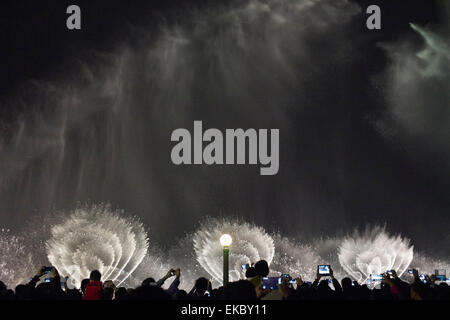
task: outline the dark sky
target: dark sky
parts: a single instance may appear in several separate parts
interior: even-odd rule
[[[169,135],[174,126],[164,126],[161,135],[167,137],[166,144],[159,144],[158,157],[142,157],[142,162],[152,159],[158,163],[153,169],[164,173],[160,176],[149,169],[150,179],[157,181],[160,188],[152,201],[165,203],[151,208],[152,214],[142,214],[146,207],[146,192],[129,201],[121,190],[112,188],[99,195],[87,192],[75,200],[107,201],[139,215],[148,224],[159,241],[172,241],[164,229],[169,225],[174,235],[181,236],[184,231],[191,231],[197,220],[212,212],[243,216],[272,230],[280,229],[285,234],[309,238],[319,234],[333,234],[347,231],[354,226],[387,223],[388,229],[412,237],[418,247],[429,248],[435,243],[444,243],[449,227],[448,209],[450,204],[448,171],[432,159],[437,155],[448,160],[448,150],[431,150],[429,159],[415,161],[410,149],[420,154],[427,153],[427,147],[392,143],[381,135],[369,120],[387,114],[387,98],[373,80],[388,69],[390,61],[386,52],[380,48],[379,43],[389,44],[408,39],[418,48],[424,43],[409,27],[410,21],[424,27],[439,23],[440,12],[434,1],[407,0],[369,1],[355,1],[364,8],[370,4],[379,4],[382,10],[382,31],[366,30],[364,11],[352,17],[343,30],[349,35],[344,38],[305,36],[305,45],[310,51],[297,53],[316,57],[330,62],[319,66],[326,71],[319,73],[312,68],[305,81],[301,80],[303,94],[283,88],[271,92],[288,92],[289,99],[276,100],[291,105],[302,104],[302,109],[288,108],[280,119],[274,118],[273,126],[290,133],[280,139],[280,173],[274,177],[261,178],[254,169],[230,173],[234,169],[217,169],[218,173],[197,176],[197,169],[174,167],[165,162],[170,149]],[[209,1],[61,1],[14,1],[2,1],[0,13],[0,93],[3,142],[7,144],[10,138],[16,134],[18,117],[36,112],[41,107],[10,103],[23,94],[29,80],[56,82],[63,78],[69,83],[79,60],[95,63],[92,52],[113,53],[119,47],[140,48],[139,35],[143,29],[148,42],[157,41],[161,23],[169,24],[189,20],[183,13],[195,7],[216,7]],[[212,116],[214,109],[202,107],[206,97],[201,83],[192,90],[192,106],[200,101],[198,109],[191,107],[189,122],[172,120],[186,127],[196,118],[209,119],[209,127],[271,127],[270,114],[254,119]],[[1,199],[3,209],[1,222],[14,224],[27,214],[23,212],[26,204],[18,205],[11,195],[20,195],[21,181],[7,187]],[[82,8],[82,31],[68,32],[65,26],[65,7],[76,3]],[[67,132],[66,139],[82,150],[86,132],[75,129]],[[30,211],[61,205],[65,200],[60,199],[45,206],[38,200]],[[290,66],[298,75],[304,72],[302,62],[293,58]],[[146,99],[138,85],[131,100],[140,103]],[[263,86],[271,83],[262,83],[263,87],[250,87],[251,92],[261,90],[261,100],[266,102]],[[183,193],[175,181],[189,181]],[[93,116],[86,125],[95,127],[99,122]],[[330,44],[336,51],[331,60],[327,51]],[[77,152],[66,149],[65,157],[74,152],[72,158],[77,157]],[[114,180],[120,185],[130,177]],[[69,171],[70,164],[64,164],[63,170]],[[145,186],[141,189],[149,191],[154,187]],[[289,125],[282,123],[285,118],[289,119]],[[430,242],[430,229],[435,231]],[[195,201],[183,197],[199,197]],[[167,118],[172,119],[168,111]],[[45,162],[45,156],[39,160]]]
[[[101,1],[63,1],[51,0],[37,1],[27,0],[13,1],[7,0],[2,2],[1,19],[1,67],[2,75],[6,75],[1,78],[1,93],[5,94],[28,78],[39,78],[49,76],[53,73],[62,71],[64,64],[78,56],[85,49],[107,50],[112,48],[119,42],[127,38],[127,32],[129,24],[148,25],[156,17],[160,15],[176,20],[170,13],[173,8],[197,6],[210,2],[198,0],[194,1],[167,0],[163,1],[145,0],[134,0],[130,3],[121,0]],[[407,30],[409,21],[424,24],[435,21],[438,15],[434,1],[406,0],[386,1],[372,1],[360,0],[356,2],[363,7],[372,4],[379,4],[383,13],[383,28],[372,37],[372,41],[387,40],[401,36]],[[77,4],[82,8],[83,20],[83,32],[68,32],[65,25],[66,16],[65,9],[72,4]],[[366,33],[365,24],[359,23],[355,27]],[[374,64],[381,63],[382,58],[373,59]],[[363,22],[366,16],[360,16]]]

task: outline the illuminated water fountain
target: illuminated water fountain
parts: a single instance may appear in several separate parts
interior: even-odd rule
[[[10,230],[4,229],[0,229],[0,280],[10,287],[14,287],[19,284],[28,281],[29,277],[37,270],[33,270],[34,266],[32,256],[24,245],[22,239],[19,237],[11,234]]]
[[[223,234],[230,234],[233,240],[230,250],[229,263],[230,267],[229,272],[229,281],[236,281],[244,277],[244,273],[242,269],[242,264],[248,264],[256,262],[260,260],[265,260],[270,264],[273,259],[275,251],[274,239],[261,228],[245,222],[221,220],[212,219],[203,223],[201,227],[194,235],[193,243],[197,261],[210,275],[217,283],[221,283],[223,274],[222,269],[223,268],[222,261],[223,249],[219,240]]]
[[[126,219],[120,216],[124,212],[113,210],[108,206],[99,205],[95,206],[77,209],[61,224],[53,226],[51,230],[51,239],[46,242],[49,262],[56,267],[63,276],[69,275],[73,285],[78,287],[82,279],[89,277],[89,272],[95,269],[101,271],[103,280],[113,280],[118,286],[132,274],[145,257],[148,246],[147,234],[142,224],[134,219]]]
[[[379,274],[384,273],[388,270],[395,270],[399,277],[405,272],[413,259],[413,247],[410,243],[410,240],[399,236],[391,236],[381,227],[376,227],[372,229],[367,229],[362,233],[355,231],[352,235],[345,238],[338,248],[338,255],[339,261],[344,270],[355,280],[361,283],[367,282],[371,274]]]

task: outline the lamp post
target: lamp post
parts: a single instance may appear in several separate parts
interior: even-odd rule
[[[223,234],[220,239],[220,242],[223,248],[223,286],[224,286],[228,283],[229,277],[229,247],[232,243],[232,237],[228,234]]]

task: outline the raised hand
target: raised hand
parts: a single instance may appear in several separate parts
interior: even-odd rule
[[[391,279],[387,273],[383,273],[382,275],[383,279],[383,283],[388,284],[386,285],[392,286],[393,284],[392,280]]]
[[[319,272],[320,271],[317,271],[316,276],[316,280],[319,281],[322,276]]]
[[[54,267],[52,267],[51,272],[51,274],[53,278],[58,277],[59,277],[59,274],[56,268]]]
[[[43,266],[39,268],[36,274],[38,277],[41,277],[45,272],[46,267],[44,266]]]
[[[171,268],[164,277],[164,279],[167,279],[174,275],[175,271],[173,268]]]
[[[398,276],[395,270],[391,270],[392,277],[395,279],[399,278],[398,277]]]
[[[436,280],[436,277],[433,273],[429,279],[432,284],[434,284]],[[427,276],[428,278],[428,275]]]
[[[279,284],[279,288],[284,298],[288,297],[290,295],[289,286],[289,279],[287,278],[282,278],[282,281],[280,285]]]

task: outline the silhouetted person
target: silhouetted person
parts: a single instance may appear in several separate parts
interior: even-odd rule
[[[205,292],[209,289],[210,289],[211,285],[208,279],[207,279],[203,277],[197,279],[194,286],[189,293],[189,297],[192,299],[199,300],[207,299],[208,298],[205,294]]]
[[[247,279],[252,278],[256,276],[257,276],[256,269],[253,267],[248,267],[246,271],[245,275]]]
[[[31,293],[28,286],[23,284],[19,284],[15,289],[15,299],[18,300],[29,300],[33,297],[31,297]]]
[[[255,271],[256,275],[253,277],[248,279],[253,285],[256,289],[257,288],[262,284],[262,279],[263,277],[267,277],[269,273],[269,267],[267,261],[263,260],[259,260],[261,261],[256,262],[254,266]]]
[[[267,277],[269,273],[269,267],[267,261],[263,260],[259,260],[254,266],[255,270],[257,276],[263,277]]]
[[[103,285],[101,281],[101,273],[97,270],[93,270],[90,274],[90,280],[86,285],[85,293],[83,297],[83,300],[102,300],[103,295],[102,294],[103,289]]]
[[[150,277],[145,279],[144,279],[141,284],[142,287],[144,287],[152,285],[156,285],[156,282],[154,278]]]

